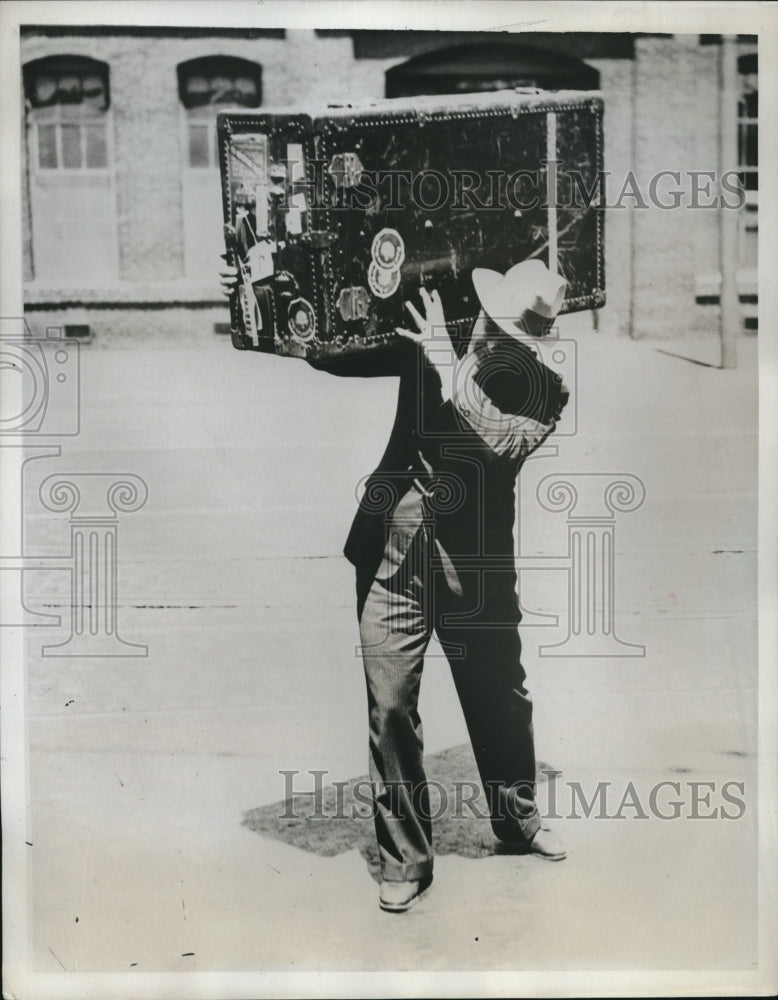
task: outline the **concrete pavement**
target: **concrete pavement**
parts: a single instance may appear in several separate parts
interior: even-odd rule
[[[738,370],[723,371],[660,353],[658,344],[617,340],[576,328],[570,316],[561,332],[578,336],[578,434],[557,439],[558,454],[530,461],[522,472],[522,553],[548,557],[566,550],[565,518],[534,503],[536,483],[547,473],[629,473],[645,483],[646,502],[618,520],[615,605],[619,638],[646,646],[646,657],[602,659],[541,657],[539,647],[565,638],[568,581],[560,569],[522,574],[522,601],[532,612],[562,615],[557,628],[529,624],[523,633],[539,756],[560,772],[558,829],[569,848],[569,859],[554,866],[530,857],[439,855],[433,892],[401,919],[381,913],[365,862],[356,849],[328,857],[253,832],[241,823],[247,811],[283,798],[282,770],[327,770],[327,781],[350,779],[366,770],[365,702],[353,607],[351,569],[339,553],[353,513],[355,485],[379,458],[393,417],[395,380],[332,380],[297,362],[235,353],[224,339],[194,330],[190,341],[85,347],[82,351],[82,432],[56,457],[29,462],[25,483],[27,552],[58,554],[68,547],[67,518],[41,509],[37,486],[51,472],[132,472],[149,484],[149,502],[119,524],[119,626],[124,639],[149,645],[148,658],[51,659],[40,656],[41,643],[62,641],[67,627],[28,630],[28,684],[32,967],[38,971],[115,973],[284,970],[752,970],[756,961],[756,341],[742,337]],[[626,808],[622,819],[570,818],[570,782],[591,793],[608,781],[608,813],[615,814],[630,781],[644,807],[651,789],[662,780],[678,781],[685,815],[669,821]],[[431,656],[421,689],[428,753],[467,742],[466,732],[444,662]],[[68,574],[52,569],[26,574],[27,607],[66,614]],[[688,819],[694,782],[713,782],[718,819]],[[741,781],[744,814],[721,819],[721,787]]]

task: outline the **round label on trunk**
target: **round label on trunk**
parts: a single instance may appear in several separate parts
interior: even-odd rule
[[[400,267],[405,257],[405,251],[403,239],[395,229],[385,228],[378,232],[372,242],[372,257],[377,266],[383,269],[391,270]]]
[[[399,268],[386,269],[378,266],[374,260],[370,265],[368,272],[368,284],[373,294],[381,298],[388,298],[396,291],[399,286],[400,280],[400,272]]]
[[[290,301],[288,313],[288,326],[293,337],[299,341],[305,343],[313,339],[316,332],[316,322],[313,308],[308,300],[300,297]]]

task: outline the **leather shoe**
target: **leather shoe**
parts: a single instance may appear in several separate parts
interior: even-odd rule
[[[549,861],[558,861],[566,858],[566,851],[559,836],[550,828],[541,826],[528,843],[529,852]]]
[[[399,913],[406,912],[421,899],[431,884],[433,878],[430,877],[420,880],[393,882],[395,881],[383,881],[380,886],[379,897],[379,907],[388,912]]]

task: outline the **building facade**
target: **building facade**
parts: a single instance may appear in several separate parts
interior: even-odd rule
[[[668,338],[717,332],[719,264],[718,178],[722,95],[718,36],[609,34],[328,30],[260,30],[35,26],[22,29],[25,309],[33,330],[63,324],[69,336],[106,338],[223,333],[229,317],[215,280],[223,230],[214,120],[220,108],[274,106],[529,86],[602,90],[605,106],[605,219],[607,304],[591,322],[620,336]],[[745,325],[755,326],[758,205],[757,122],[757,38],[738,38],[738,89],[726,98],[738,103],[738,172],[743,191],[730,195],[738,215],[738,283]]]

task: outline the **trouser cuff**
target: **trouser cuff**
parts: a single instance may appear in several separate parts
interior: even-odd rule
[[[539,812],[536,808],[526,816],[516,817],[509,821],[504,819],[492,820],[492,827],[496,837],[505,843],[514,844],[529,843],[541,826],[541,820]]]
[[[401,865],[393,864],[386,864],[382,865],[382,877],[384,881],[392,882],[418,881],[432,877],[433,867],[433,863],[431,859],[429,862],[424,862]]]

